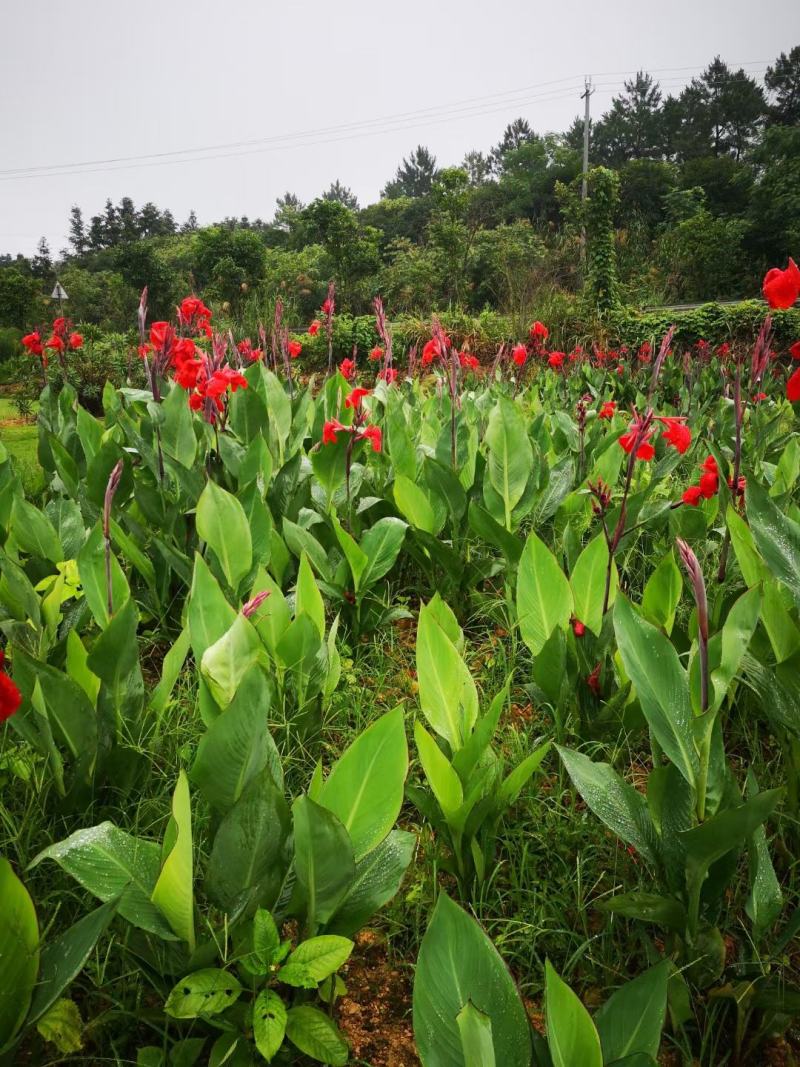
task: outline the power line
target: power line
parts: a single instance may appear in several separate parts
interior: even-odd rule
[[[547,99],[558,99],[573,94],[575,87],[564,87],[563,83],[576,80],[573,75],[491,94],[469,98],[446,105],[437,105],[369,120],[364,120],[287,134],[170,151],[61,164],[36,165],[0,170],[0,181],[24,180],[28,178],[91,173],[227,158],[295,147],[311,147],[371,135],[405,130],[466,117],[476,117]],[[666,73],[701,70],[706,68],[690,66],[651,69],[647,73]],[[535,96],[521,95],[546,86],[561,86]],[[600,77],[631,75],[640,71],[601,72]],[[603,92],[620,88],[617,83],[601,83],[596,87]],[[731,65],[741,67],[766,63],[759,60]],[[486,108],[487,102],[506,98],[496,107]],[[664,79],[664,83],[685,80],[675,77]],[[420,122],[408,121],[420,117]],[[255,151],[235,151],[251,148]],[[303,140],[308,137],[321,139]],[[330,136],[339,133],[345,136]],[[168,158],[186,156],[190,158]]]
[[[161,158],[169,156],[230,149],[284,141],[350,130],[364,126],[371,126],[400,121],[417,116],[455,109],[470,105],[475,106],[493,99],[530,93],[534,89],[576,81],[575,75],[482,96],[466,98],[449,104],[437,105],[411,111],[397,113],[379,118],[358,121],[281,135],[162,152],[61,164],[35,165],[20,168],[0,169],[1,176],[66,168],[101,165]],[[517,101],[506,101],[511,104]]]
[[[217,159],[236,158],[295,148],[303,148],[335,143],[366,137],[452,122],[461,119],[478,117],[507,111],[510,104],[506,102],[498,106],[469,110],[464,113],[452,113],[421,121],[389,126],[382,129],[365,130],[339,136],[311,140],[303,142],[271,144],[260,147],[175,159],[158,159],[148,162],[134,163],[124,163],[120,166],[111,166],[7,175],[0,175],[0,182],[100,173],[200,162]],[[536,96],[518,99],[511,102],[515,107],[548,99],[555,100],[574,96],[580,86],[572,86]]]

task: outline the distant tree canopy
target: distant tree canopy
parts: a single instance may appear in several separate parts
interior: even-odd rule
[[[402,160],[376,202],[361,208],[353,191],[338,179],[307,205],[291,190],[278,197],[271,218],[227,217],[210,226],[200,226],[193,210],[179,226],[170,211],[125,197],[86,219],[77,204],[69,213],[67,250],[55,257],[43,238],[34,257],[0,255],[0,326],[27,327],[41,318],[56,276],[68,286],[70,315],[77,321],[98,322],[121,330],[133,324],[139,290],[147,283],[151,312],[163,317],[188,290],[200,291],[236,315],[267,307],[277,292],[299,316],[315,313],[332,278],[338,287],[337,307],[357,312],[369,310],[373,296],[382,294],[393,311],[425,312],[452,304],[475,312],[488,307],[521,313],[540,290],[579,294],[578,243],[583,222],[580,195],[584,120],[579,116],[564,133],[538,133],[522,116],[506,125],[496,144],[468,151],[459,166],[442,165],[425,145],[418,145]],[[590,166],[607,168],[613,177],[595,177],[594,188],[610,188],[615,242],[614,299],[655,302],[743,296],[755,293],[762,271],[800,252],[800,46],[793,46],[767,67],[763,82],[717,58],[675,94],[665,94],[655,77],[642,70],[630,79],[591,126]]]

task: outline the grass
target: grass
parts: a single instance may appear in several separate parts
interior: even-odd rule
[[[12,401],[6,397],[0,397],[0,443],[5,446],[14,461],[16,469],[20,476],[27,497],[36,497],[44,487],[44,479],[37,455],[38,433],[36,422],[22,419]]]

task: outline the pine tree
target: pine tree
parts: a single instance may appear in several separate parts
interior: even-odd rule
[[[358,200],[349,188],[345,186],[337,179],[322,195],[323,200],[339,203],[348,208],[355,211],[359,208]]]
[[[77,205],[73,205],[70,211],[69,234],[69,241],[72,251],[75,256],[83,256],[86,252],[88,248],[88,242],[81,209]]]
[[[396,199],[402,197],[408,197],[415,198],[429,195],[437,172],[436,165],[436,159],[425,146],[419,145],[408,157],[404,158],[397,170],[395,178],[387,184],[382,192],[382,197],[388,199]]]

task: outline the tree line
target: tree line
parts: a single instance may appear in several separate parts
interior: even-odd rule
[[[330,278],[336,278],[342,307],[361,312],[379,292],[394,310],[427,313],[434,307],[459,306],[476,313],[487,307],[522,314],[544,298],[564,304],[579,299],[581,281],[579,243],[583,222],[578,195],[582,166],[583,120],[581,116],[563,133],[537,133],[523,117],[509,123],[495,146],[468,151],[459,165],[442,165],[425,146],[419,145],[401,161],[375,203],[361,206],[350,189],[338,181],[307,205],[290,191],[278,199],[271,219],[232,217],[201,228],[194,212],[180,225],[170,211],[124,198],[87,219],[76,205],[69,216],[68,247],[54,257],[43,239],[34,258],[0,256],[0,325],[25,327],[41,293],[57,273],[70,291],[72,317],[117,328],[128,326],[137,290],[148,283],[153,309],[166,312],[179,294],[193,288],[222,303],[234,314],[259,309],[277,292],[299,316],[316,308]],[[735,298],[749,294],[765,266],[785,259],[800,248],[800,46],[794,46],[769,65],[762,81],[716,58],[676,95],[665,94],[655,78],[643,71],[631,78],[590,130],[591,166],[604,166],[614,173],[612,210],[620,297],[632,303]]]

